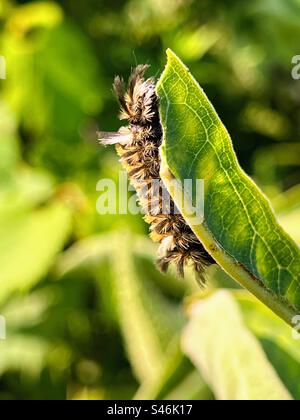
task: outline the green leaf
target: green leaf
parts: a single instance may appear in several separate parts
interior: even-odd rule
[[[295,399],[299,400],[300,396],[299,371],[300,373],[300,350],[299,341],[293,337],[293,332],[289,326],[279,318],[268,308],[245,291],[241,290],[234,293],[242,310],[243,317],[247,325],[261,342],[268,358],[272,363],[280,377]]]
[[[273,198],[272,202],[275,208],[277,214],[278,213],[284,213],[296,208],[299,208],[300,204],[300,184],[297,184],[288,190],[281,193],[275,197]]]
[[[280,215],[279,220],[279,221],[282,226],[291,236],[296,242],[296,243],[300,245],[300,222],[299,224],[300,216],[300,208],[296,208],[284,214]]]
[[[300,364],[300,348],[298,340],[293,339],[292,334],[292,329],[277,317],[267,308],[254,298],[243,291],[236,291],[235,294],[240,305],[243,310],[243,315],[246,322],[250,329],[254,332],[257,337],[274,341]]]
[[[196,399],[206,400],[209,399],[213,399],[213,395],[199,374],[186,356],[181,351],[179,337],[176,337],[169,345],[166,352],[166,361],[157,375],[143,383],[134,397],[135,400],[155,400]]]
[[[190,320],[185,330],[182,343],[183,349],[199,370],[207,384],[209,384],[218,400],[290,400],[291,396],[280,380],[276,372],[269,362],[259,343],[246,327],[242,319],[238,306],[229,292],[220,291],[203,301],[198,302],[192,307]]]
[[[54,257],[62,249],[70,231],[71,223],[71,216],[70,212],[64,205],[58,204],[53,204],[48,207],[29,214],[22,214],[7,221],[4,226],[0,226],[0,264],[1,268],[0,289],[0,304],[12,293],[27,290],[33,286],[47,273],[54,261]]]
[[[31,378],[37,377],[40,375],[43,368],[46,364],[46,356],[48,349],[48,343],[42,339],[32,336],[20,335],[12,335],[5,341],[0,341],[0,378],[6,371],[21,371],[22,374],[29,374]]]
[[[53,181],[47,174],[36,170],[32,171],[29,167],[22,167],[19,171],[13,173],[9,180],[4,181],[0,189],[0,217],[4,223],[5,219],[12,219],[15,215],[23,213],[40,205],[50,198],[54,191],[53,185]]]
[[[140,270],[140,257],[148,258],[153,264],[154,254],[153,245],[149,239],[125,231],[121,232],[95,236],[78,242],[60,257],[56,266],[56,274],[60,277],[77,270],[92,270],[103,294],[108,302],[102,303],[102,307],[113,306],[114,313],[112,318],[117,318],[124,340],[128,356],[134,372],[137,378],[142,384],[144,398],[149,398],[145,395],[152,395],[152,387],[156,388],[157,375],[161,372],[170,355],[167,350],[184,325],[184,317],[180,305],[163,294],[159,286]]]
[[[157,86],[157,91],[160,98],[160,111],[164,134],[164,140],[161,150],[162,165],[161,176],[183,215],[207,250],[221,267],[237,281],[247,288],[289,323],[300,307],[300,251],[297,246],[278,224],[268,201],[258,188],[239,166],[229,135],[213,107],[200,87],[188,70],[173,52],[168,50],[168,63]],[[195,183],[200,179],[205,182],[204,223],[195,213],[197,199],[196,188],[191,191],[183,186],[185,181],[190,179]],[[184,202],[179,201],[183,190]]]
[[[134,243],[134,237],[129,234],[124,234],[115,237],[114,250],[112,257],[112,265],[114,273],[113,278],[113,285],[116,298],[119,321],[127,349],[128,355],[137,378],[142,382],[153,379],[160,372],[166,361],[166,350],[173,339],[183,326],[184,318],[179,306],[165,298],[163,294],[146,278],[140,277],[135,266],[134,247],[129,245]],[[126,246],[120,246],[121,243],[126,243]]]
[[[184,378],[171,392],[166,395],[165,400],[212,400],[214,399],[212,394],[208,387],[204,382],[201,376],[197,370],[194,370]]]
[[[166,362],[162,367],[158,375],[153,376],[143,382],[134,397],[135,400],[150,400],[163,399],[166,394],[183,379],[185,375],[191,371],[191,364],[187,357],[182,352],[180,346],[180,340],[177,336],[169,345],[166,352]]]

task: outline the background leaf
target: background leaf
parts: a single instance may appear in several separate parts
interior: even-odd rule
[[[55,255],[62,249],[70,231],[71,223],[71,216],[69,210],[62,205],[58,204],[35,212],[31,214],[22,214],[17,218],[6,221],[5,225],[0,228],[1,241],[0,248],[1,279],[0,302],[7,298],[12,292],[28,291],[49,269],[53,263]]]
[[[242,309],[244,319],[248,326],[260,341],[270,361],[277,371],[280,377],[295,399],[300,399],[300,390],[297,372],[298,372],[300,364],[300,352],[299,339],[297,340],[295,336],[296,330],[293,330],[288,326],[271,311],[257,300],[243,291],[236,291],[235,295]]]
[[[185,352],[199,369],[206,381],[211,387],[217,398],[223,400],[290,400],[290,395],[279,379],[275,371],[267,359],[261,347],[256,339],[247,329],[243,322],[237,306],[230,294],[222,291],[203,301],[196,304],[191,310],[191,318],[185,330],[182,344]]]
[[[161,370],[168,357],[165,353],[174,339],[180,332],[184,324],[184,317],[180,307],[176,302],[166,298],[156,285],[152,282],[139,276],[138,255],[149,255],[149,249],[154,250],[147,240],[124,231],[122,234],[117,233],[111,236],[108,242],[107,237],[97,238],[78,244],[61,259],[57,269],[58,273],[65,275],[69,271],[79,267],[87,267],[87,264],[98,265],[100,270],[104,267],[98,263],[104,258],[110,263],[105,268],[111,275],[105,276],[101,273],[102,277],[100,286],[105,292],[105,299],[111,299],[111,305],[115,307],[115,314],[125,342],[129,359],[136,376],[140,383],[154,381]],[[120,243],[127,243],[127,248],[119,247]]]

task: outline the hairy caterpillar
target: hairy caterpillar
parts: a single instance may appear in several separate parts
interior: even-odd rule
[[[159,117],[158,100],[155,88],[155,82],[154,78],[143,79],[148,65],[139,65],[133,70],[128,82],[127,92],[125,88],[123,79],[116,76],[113,87],[121,107],[120,119],[128,119],[129,125],[125,127],[121,127],[117,133],[98,133],[100,142],[104,145],[115,144],[122,164],[129,176],[131,183],[136,189],[140,204],[146,214],[145,219],[150,225],[151,237],[154,241],[160,243],[158,265],[162,271],[166,271],[171,263],[175,264],[179,275],[183,277],[185,265],[190,262],[193,264],[197,279],[202,285],[205,281],[205,269],[214,262],[179,212],[170,196],[162,186],[157,190],[155,181],[160,181],[160,160],[159,149],[162,139],[162,130]]]

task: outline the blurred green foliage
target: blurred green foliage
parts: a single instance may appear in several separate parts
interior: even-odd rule
[[[164,50],[169,46],[185,61],[210,98],[231,134],[241,164],[255,179],[273,202],[281,223],[300,245],[300,82],[291,78],[292,57],[300,53],[300,0],[255,0],[250,2],[211,0],[82,0],[32,1],[0,0],[0,54],[6,58],[7,79],[0,81],[0,314],[7,318],[7,339],[0,342],[0,399],[180,398],[212,399],[219,396],[224,382],[206,385],[203,375],[183,353],[180,342],[181,331],[186,326],[189,304],[215,292],[215,287],[236,288],[234,284],[218,269],[211,270],[208,290],[202,292],[190,277],[184,283],[171,274],[162,276],[154,267],[155,248],[147,237],[147,228],[140,215],[99,216],[96,211],[97,181],[102,178],[118,179],[119,164],[114,151],[97,146],[96,129],[114,131],[120,124],[117,119],[118,107],[110,89],[115,74],[127,75],[136,63],[151,63],[149,74],[159,75],[165,63]],[[300,366],[299,341],[293,340],[289,329],[246,293],[238,291],[234,293],[245,321],[276,371],[278,376],[294,398],[300,399],[298,380]]]

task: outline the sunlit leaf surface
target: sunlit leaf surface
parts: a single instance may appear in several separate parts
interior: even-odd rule
[[[283,301],[289,306],[300,309],[300,249],[278,224],[268,201],[251,179],[246,175],[239,165],[228,133],[203,91],[187,69],[174,53],[168,50],[168,63],[158,84],[157,89],[160,99],[160,108],[164,134],[164,142],[161,150],[163,162],[162,177],[184,216],[205,246],[221,267],[276,310],[275,306]],[[184,185],[184,181],[191,179],[195,181],[200,179],[205,181],[204,223],[189,210],[197,207],[197,191],[184,189],[187,203],[179,203],[178,198],[178,190]],[[291,316],[288,312],[283,317],[290,322]],[[180,184],[174,184],[174,177]]]

